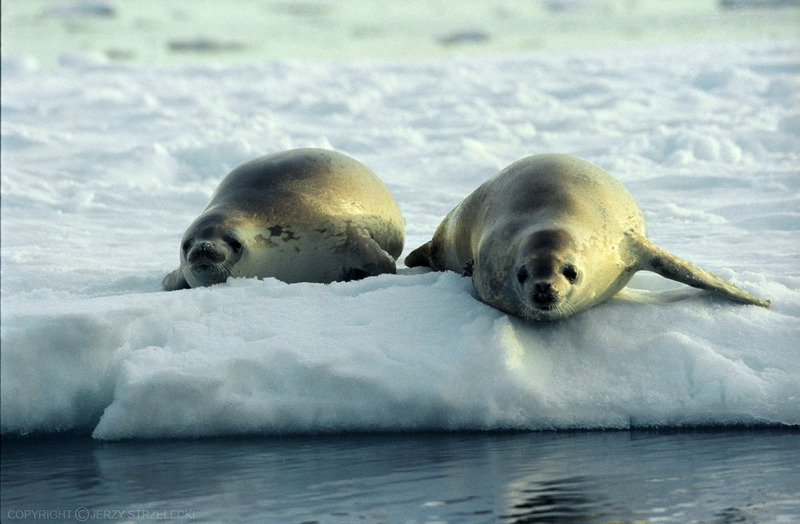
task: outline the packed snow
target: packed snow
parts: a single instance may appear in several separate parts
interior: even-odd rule
[[[800,61],[796,42],[762,43],[679,44],[602,52],[566,50],[446,61],[360,62],[310,62],[282,59],[238,64],[149,65],[116,63],[94,54],[63,53],[57,67],[43,68],[24,54],[2,57],[2,435],[77,432],[103,439],[352,431],[614,428],[699,425],[800,424],[800,201]],[[398,274],[325,285],[237,279],[214,287],[166,293],[160,290],[161,277],[177,267],[180,238],[227,172],[257,155],[297,147],[326,147],[349,154],[372,168],[392,191],[408,223],[405,254],[429,238],[445,214],[488,177],[515,160],[534,153],[561,152],[582,156],[615,174],[640,201],[653,242],[772,302],[771,309],[740,305],[647,273],[639,273],[621,295],[597,307],[557,323],[527,324],[477,301],[467,277],[400,268]]]

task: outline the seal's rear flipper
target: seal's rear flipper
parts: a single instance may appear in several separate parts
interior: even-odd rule
[[[770,306],[770,301],[759,298],[708,271],[698,267],[690,262],[660,248],[643,236],[632,231],[626,233],[628,244],[635,259],[633,266],[633,271],[644,270],[654,272],[666,278],[687,284],[694,287],[716,293],[738,302],[766,307]]]
[[[185,289],[189,289],[190,287],[188,283],[185,279],[181,268],[179,268],[166,275],[162,281],[162,286],[165,291],[171,291]]]
[[[412,267],[423,266],[432,267],[430,259],[430,251],[431,243],[430,241],[413,250],[405,259],[404,262],[407,267]]]

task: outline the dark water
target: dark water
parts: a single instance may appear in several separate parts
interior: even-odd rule
[[[130,522],[427,523],[638,522],[800,522],[800,431],[756,430],[665,432],[512,433],[362,435],[101,443],[77,438],[37,440],[3,439],[1,484],[2,496],[1,522]]]

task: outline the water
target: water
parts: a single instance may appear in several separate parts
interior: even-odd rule
[[[640,522],[796,522],[800,517],[800,430],[757,430],[512,433],[440,433],[303,436],[232,439],[99,442],[86,439],[4,439],[2,449],[2,521],[145,522],[421,523]]]

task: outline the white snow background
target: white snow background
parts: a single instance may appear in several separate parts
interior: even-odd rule
[[[554,51],[502,57],[372,63],[276,59],[260,63],[172,65],[119,64],[88,54],[64,54],[56,68],[42,68],[25,56],[2,57],[2,435],[86,431],[101,439],[377,430],[549,429],[703,425],[800,424],[800,161],[800,46],[793,42],[670,45],[611,51]],[[288,285],[274,280],[233,280],[215,287],[167,293],[160,290],[160,278],[177,266],[180,238],[225,174],[242,162],[265,153],[305,146],[332,148],[357,158],[375,171],[393,192],[407,221],[406,253],[429,238],[444,215],[489,176],[520,157],[543,152],[575,153],[613,172],[635,194],[647,217],[650,236],[657,244],[773,302],[771,309],[740,305],[646,273],[639,273],[621,296],[563,322],[529,325],[476,301],[469,280],[454,274],[409,271],[349,283]]]

